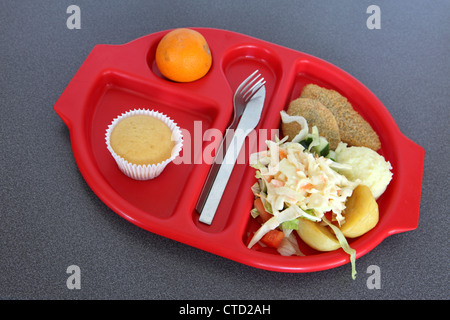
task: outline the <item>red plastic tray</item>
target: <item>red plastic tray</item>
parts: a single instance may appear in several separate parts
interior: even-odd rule
[[[380,152],[393,165],[393,179],[384,194],[379,198],[380,220],[377,226],[366,234],[349,242],[360,258],[390,235],[415,229],[418,225],[424,153],[424,149],[403,135],[387,110],[374,94],[352,76],[333,65],[310,55],[237,33],[209,28],[193,28],[203,34],[209,44],[213,59],[213,64],[208,74],[200,80],[190,83],[177,83],[166,80],[160,75],[154,61],[154,55],[158,42],[168,30],[148,35],[123,45],[96,45],[56,103],[54,109],[69,128],[74,157],[85,180],[102,201],[119,215],[140,227],[149,231],[253,267],[282,272],[309,272],[333,268],[349,262],[349,257],[342,249],[325,253],[315,251],[301,243],[305,256],[284,257],[271,250],[256,251],[246,248],[248,233],[256,228],[250,214],[253,202],[251,187],[255,181],[255,171],[246,162],[235,167],[212,225],[208,226],[198,221],[199,215],[194,209],[210,166],[202,160],[202,153],[218,145],[218,141],[204,141],[201,145],[193,143],[208,129],[216,128],[224,132],[233,114],[232,96],[239,83],[257,68],[266,80],[267,95],[261,121],[256,129],[278,129],[280,122],[280,112],[293,99],[298,97],[305,83],[313,83],[336,90],[346,97],[379,134],[382,145]],[[105,146],[105,129],[116,116],[133,108],[146,108],[159,110],[175,120],[181,128],[190,132],[192,138],[184,141],[183,159],[187,159],[186,150],[190,150],[190,163],[169,164],[161,175],[154,180],[144,181],[132,180],[121,173]],[[245,157],[261,148],[261,144],[255,143],[245,147]],[[194,130],[194,121],[201,121],[201,130]]]

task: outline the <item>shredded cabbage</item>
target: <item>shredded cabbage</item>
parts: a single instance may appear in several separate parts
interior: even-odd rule
[[[320,143],[320,138],[319,134],[318,129],[315,125],[311,130],[311,134],[313,141],[309,144],[308,149],[308,151],[311,151],[312,148],[319,145]]]
[[[281,242],[280,246],[276,250],[283,256],[290,256],[294,255],[299,256],[304,256],[304,255],[299,248],[297,240],[293,234],[289,234],[285,236]]]
[[[301,127],[302,128],[298,134],[293,138],[292,137],[292,142],[299,142],[304,139],[308,133],[308,126],[307,122],[305,118],[301,116],[294,116],[288,115],[284,110],[280,112],[282,122],[285,123],[297,122]]]

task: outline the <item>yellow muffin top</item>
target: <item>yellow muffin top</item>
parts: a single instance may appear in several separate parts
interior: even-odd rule
[[[169,127],[162,121],[154,117],[145,115],[136,115],[125,118],[116,125],[111,134],[110,140],[110,144],[115,153],[131,163],[139,165],[145,165],[158,164],[171,157],[171,153],[175,143],[171,140],[172,133]]]

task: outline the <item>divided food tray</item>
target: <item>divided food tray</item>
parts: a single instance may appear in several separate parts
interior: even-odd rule
[[[266,140],[274,137],[280,124],[280,111],[286,108],[290,101],[298,97],[303,87],[309,83],[336,90],[348,99],[355,109],[369,122],[380,137],[382,147],[379,152],[393,165],[393,178],[385,193],[379,198],[380,220],[376,227],[361,237],[349,241],[358,258],[371,250],[389,235],[414,229],[418,226],[424,150],[401,133],[392,117],[377,97],[355,78],[332,64],[307,54],[241,34],[223,30],[204,28],[192,28],[202,33],[209,45],[214,63],[205,78],[189,83],[178,83],[167,80],[159,72],[154,60],[157,43],[169,31],[163,31],[145,36],[123,45],[96,45],[53,107],[69,129],[74,156],[81,173],[88,184],[101,200],[115,212],[132,223],[151,232],[253,267],[282,272],[308,272],[329,269],[349,262],[349,256],[341,249],[326,253],[313,250],[300,242],[304,256],[282,256],[270,249],[251,250],[246,247],[248,235],[258,228],[249,214],[253,204],[252,185],[256,182],[254,169],[248,165],[248,156],[252,153],[264,149]],[[133,180],[121,173],[105,145],[105,130],[113,119],[122,113],[135,108],[153,109],[164,113],[174,120],[185,133],[183,150],[178,161],[169,164],[161,175],[155,179],[146,181]],[[223,134],[233,115],[232,96],[239,84],[257,68],[266,80],[266,98],[261,119],[254,133],[269,131],[268,136],[256,134],[248,138],[228,183],[212,225],[201,224],[195,207],[210,168],[210,154],[220,142],[207,134],[219,130]]]

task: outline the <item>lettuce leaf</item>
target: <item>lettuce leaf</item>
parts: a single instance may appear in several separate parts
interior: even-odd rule
[[[324,217],[321,219],[332,229],[336,236],[342,248],[346,253],[350,255],[350,259],[352,268],[352,279],[354,280],[356,277],[357,272],[356,271],[355,261],[356,257],[356,250],[352,249],[349,245],[346,238],[345,237],[339,228],[334,225]]]

